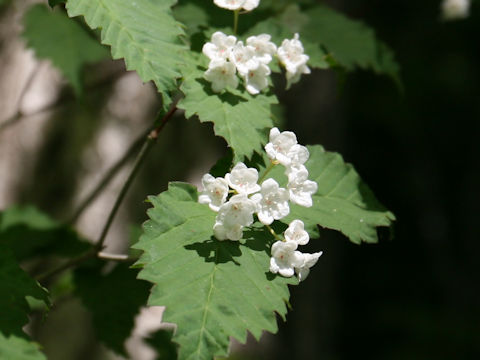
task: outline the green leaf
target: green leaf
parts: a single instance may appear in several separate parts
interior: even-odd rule
[[[140,307],[146,304],[151,284],[136,279],[137,271],[128,268],[127,264],[119,264],[107,275],[101,275],[101,263],[91,267],[83,267],[76,270],[74,274],[76,293],[81,299],[84,304],[91,312],[98,339],[117,353],[126,356],[124,342],[130,335],[134,326],[134,317],[139,311]]]
[[[371,69],[377,73],[389,75],[400,86],[399,66],[394,59],[393,52],[383,43],[377,39],[373,30],[361,22],[353,20],[326,6],[318,5],[304,12],[309,17],[310,21],[301,28],[300,33],[302,41],[311,42],[315,42],[323,45],[339,64],[343,66],[348,70],[355,70],[356,68]]]
[[[14,336],[13,335],[8,337],[0,333],[0,359],[17,360],[47,360],[44,354],[41,353],[38,347],[38,345],[23,338]]]
[[[90,247],[89,243],[81,239],[75,231],[64,225],[58,223],[45,214],[33,207],[29,206],[13,206],[0,213],[0,244],[9,247],[19,261],[36,257],[54,255],[70,257],[84,252]]]
[[[13,255],[7,247],[0,245],[0,351],[0,359],[38,360],[46,358],[40,352],[35,344],[27,340],[27,335],[23,332],[22,327],[28,323],[27,313],[31,312],[26,298],[28,296],[42,301],[48,305],[50,304],[47,292],[34,280],[27,275],[18,265]]]
[[[49,304],[48,294],[38,283],[27,275],[18,265],[13,255],[8,248],[4,246],[0,246],[0,295],[0,325],[0,332],[7,336],[11,334],[22,336],[24,335],[22,328],[28,321],[27,315],[30,310],[25,297],[30,296]]]
[[[32,48],[38,57],[44,59],[49,59],[55,67],[61,71],[73,87],[77,94],[82,91],[81,74],[84,64],[97,62],[108,57],[108,51],[103,47],[93,38],[77,23],[68,18],[64,13],[49,10],[46,6],[38,4],[29,9],[24,18],[24,30],[23,35],[27,42],[28,47]]]
[[[164,105],[168,106],[171,101],[169,93],[177,88],[176,79],[181,77],[179,68],[183,61],[182,53],[186,48],[182,43],[180,38],[184,33],[180,25],[172,16],[171,7],[177,0],[164,0],[160,1],[144,0],[131,1],[127,0],[68,0],[67,5],[68,14],[72,17],[82,15],[92,29],[101,28],[101,38],[103,44],[111,46],[111,52],[114,59],[124,58],[128,70],[135,70],[144,82],[153,81],[163,96]]]
[[[269,244],[273,241],[272,236],[261,227],[253,227],[244,233],[244,240],[237,242],[216,240],[213,236],[213,225],[216,214],[207,206],[197,203],[198,195],[195,187],[181,183],[171,183],[167,191],[149,199],[153,206],[148,212],[150,219],[144,225],[144,234],[135,247],[145,252],[139,261],[144,267],[138,277],[155,283],[148,304],[166,306],[164,321],[178,324],[173,340],[179,344],[179,359],[210,359],[227,354],[230,336],[244,343],[248,329],[258,340],[263,330],[277,332],[276,311],[284,320],[287,309],[285,302],[289,297],[288,284],[297,284],[296,278],[285,278],[271,274],[269,270],[270,251]]]
[[[67,0],[48,0],[48,2],[49,6],[53,8],[57,5],[63,3],[67,2],[65,1]]]
[[[206,68],[199,68],[195,63],[185,70],[185,80],[180,88],[186,96],[179,102],[178,107],[185,110],[185,116],[188,118],[196,114],[201,122],[213,122],[215,134],[224,138],[229,146],[233,149],[235,162],[244,160],[244,157],[251,157],[255,151],[261,151],[262,145],[266,140],[266,129],[273,126],[271,115],[271,105],[277,104],[277,97],[271,92],[251,95],[239,85],[243,90],[230,89],[219,94],[212,92],[210,83],[202,78]]]
[[[345,163],[340,154],[325,151],[321,145],[314,146],[307,146],[311,156],[305,165],[309,171],[309,179],[318,182],[318,191],[313,197],[313,207],[307,208],[292,204],[290,208],[291,212],[282,222],[288,223],[295,219],[301,219],[305,224],[306,228],[311,235],[318,236],[317,224],[326,228],[340,231],[354,243],[359,244],[363,241],[369,243],[378,243],[377,227],[389,227],[395,219],[394,214],[384,208],[378,201],[370,189],[362,180],[351,164]],[[277,165],[267,177],[274,177],[283,187],[286,183],[283,166]]]

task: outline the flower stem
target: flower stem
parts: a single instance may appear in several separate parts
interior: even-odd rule
[[[238,26],[239,14],[239,10],[237,9],[238,10],[234,10],[234,23],[233,32],[235,36],[237,33]]]
[[[270,165],[268,166],[263,175],[259,178],[258,183],[262,183],[262,182],[265,178],[267,175],[273,168],[274,167],[279,164],[277,161],[271,161]]]
[[[276,233],[271,226],[267,225],[265,225],[269,231],[274,237],[277,241],[286,241],[282,239],[276,234]]]

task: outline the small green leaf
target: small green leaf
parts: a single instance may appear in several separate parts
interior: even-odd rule
[[[372,192],[362,180],[351,164],[347,164],[338,153],[327,152],[319,145],[307,146],[311,156],[305,165],[309,171],[309,179],[318,182],[318,191],[313,197],[313,206],[309,208],[291,204],[290,213],[282,222],[287,223],[295,219],[302,220],[311,235],[318,236],[317,225],[342,232],[346,236],[354,243],[359,244],[363,241],[369,243],[378,243],[377,227],[389,227],[395,219],[394,215],[380,204]],[[287,184],[283,166],[277,165],[268,176],[277,179],[283,186]]]
[[[169,94],[177,88],[176,80],[180,77],[180,65],[184,62],[182,53],[187,48],[180,39],[184,34],[180,24],[173,18],[171,7],[177,0],[164,0],[160,1],[144,0],[131,1],[127,0],[68,0],[67,5],[68,14],[72,17],[82,15],[89,26],[93,29],[100,28],[102,43],[111,46],[111,52],[114,59],[124,58],[128,70],[135,70],[144,82],[153,81],[162,94],[165,106],[168,107],[171,101]]]
[[[197,115],[201,122],[213,122],[215,134],[224,138],[229,146],[233,149],[235,162],[244,160],[244,157],[251,157],[255,151],[261,151],[262,145],[266,139],[266,129],[274,126],[271,117],[271,105],[277,104],[277,97],[271,92],[251,95],[245,90],[235,90],[231,89],[218,94],[214,93],[209,82],[203,79],[203,75],[206,68],[197,67],[196,62],[192,61],[193,65],[184,71],[184,81],[181,88],[186,97],[179,102],[178,107],[185,110],[186,118]],[[205,62],[205,59],[200,59],[199,62]],[[243,84],[238,86],[243,89]]]
[[[0,331],[0,359],[11,360],[47,360],[46,356],[40,352],[39,347],[36,343],[27,340],[21,337],[18,337],[13,335],[9,336],[4,336]]]
[[[25,29],[23,35],[27,42],[27,45],[35,51],[37,57],[44,59],[49,59],[64,75],[73,87],[77,94],[82,91],[81,74],[84,64],[97,62],[108,57],[108,51],[86,32],[81,26],[61,12],[54,12],[50,10],[45,6],[38,4],[29,9],[26,14],[24,20]]]
[[[376,38],[374,31],[369,27],[361,22],[353,20],[326,6],[318,5],[304,12],[311,19],[306,25],[302,27],[300,32],[302,41],[309,42],[314,42],[323,45],[331,56],[335,58],[337,62],[349,70],[353,70],[357,68],[370,69],[380,74],[385,74],[391,77],[398,84],[400,83],[399,68],[398,64],[395,62],[392,50]]]
[[[270,251],[269,246],[273,241],[272,236],[261,227],[254,227],[244,232],[244,240],[237,242],[216,240],[213,236],[213,225],[216,214],[205,205],[199,204],[197,190],[189,184],[172,183],[167,191],[149,199],[154,207],[147,212],[150,218],[144,225],[144,234],[135,248],[145,251],[138,263],[145,266],[138,276],[155,284],[149,299],[149,305],[166,305],[164,321],[178,324],[173,340],[179,344],[179,359],[209,359],[227,354],[230,335],[243,343],[249,330],[258,340],[263,330],[277,332],[275,311],[284,319],[287,311],[286,302],[289,297],[288,284],[297,284],[296,278],[285,278],[271,274],[269,270]]]
[[[128,268],[127,264],[119,264],[107,275],[101,275],[101,263],[91,267],[83,267],[76,270],[74,274],[76,293],[91,312],[98,339],[117,353],[126,356],[124,342],[130,335],[134,326],[134,317],[139,311],[140,307],[146,304],[151,285],[147,282],[136,279],[137,271]]]
[[[42,301],[48,306],[50,303],[47,292],[34,280],[27,275],[19,266],[10,250],[5,246],[0,244],[0,359],[27,360],[46,360],[45,356],[40,352],[36,344],[28,340],[27,335],[23,332],[22,327],[28,323],[27,314],[31,312],[26,298],[29,297]]]
[[[45,214],[33,207],[29,206],[13,206],[0,213],[0,244],[9,247],[19,261],[36,257],[53,255],[57,255],[69,257],[82,253],[90,247],[89,243],[81,239],[79,235],[73,230],[66,226],[58,223]]]
[[[27,314],[31,311],[25,298],[28,296],[44,301],[49,306],[49,300],[47,292],[34,280],[27,275],[19,266],[13,255],[7,247],[0,245],[0,332],[8,337],[12,334],[19,336],[25,336],[21,328],[28,322]]]

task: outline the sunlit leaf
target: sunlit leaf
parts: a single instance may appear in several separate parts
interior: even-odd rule
[[[173,0],[152,1],[148,0],[138,0],[134,1],[126,0],[68,0],[67,5],[68,14],[72,17],[82,15],[89,26],[93,29],[101,28],[101,40],[103,44],[111,46],[111,52],[114,59],[124,58],[128,70],[135,70],[144,82],[153,81],[159,92],[161,92],[166,105],[170,104],[170,93],[177,88],[176,79],[181,76],[179,67],[183,62],[182,53],[186,48],[181,41],[181,37],[184,33],[179,23],[174,19],[170,7],[177,2]]]
[[[273,241],[272,236],[261,227],[253,227],[244,233],[244,239],[238,242],[216,240],[213,236],[213,225],[216,214],[208,206],[197,203],[197,190],[188,184],[172,183],[167,191],[149,199],[153,206],[148,212],[150,219],[144,226],[144,235],[135,247],[145,251],[139,262],[144,267],[138,276],[155,284],[149,299],[149,305],[165,305],[164,321],[178,324],[173,340],[179,344],[179,359],[210,359],[227,354],[230,335],[243,343],[249,330],[258,340],[263,330],[277,332],[275,311],[284,318],[287,311],[285,302],[289,297],[288,284],[295,284],[297,279],[275,276],[269,272],[269,246]]]

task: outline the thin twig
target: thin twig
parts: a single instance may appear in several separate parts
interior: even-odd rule
[[[103,249],[103,245],[111,225],[122,202],[127,192],[136,176],[148,153],[158,137],[158,136],[164,127],[173,115],[177,109],[176,105],[177,101],[175,101],[172,105],[170,109],[161,120],[159,125],[155,129],[151,131],[143,145],[137,157],[133,168],[118,196],[114,204],[95,247],[99,250]]]
[[[18,108],[17,112],[1,122],[0,125],[0,133],[12,125],[23,119],[40,114],[53,110],[59,107],[65,106],[67,102],[71,102],[76,99],[74,93],[62,93],[56,100],[33,112],[29,114],[25,114]],[[117,71],[106,77],[86,87],[86,89],[90,89],[102,86],[111,82],[112,80],[117,78],[119,74],[125,73],[124,69],[120,70],[122,71]],[[23,100],[19,101],[20,105]]]
[[[136,259],[124,254],[112,254],[104,252],[98,252],[97,255],[98,258],[104,260],[114,261],[121,262],[132,262],[138,260]]]
[[[145,140],[145,138],[149,133],[152,130],[150,129],[144,133],[136,139],[130,146],[124,154],[109,170],[100,181],[97,185],[87,197],[83,200],[70,218],[67,223],[70,224],[74,224],[83,213],[85,209],[89,207],[89,206],[105,188],[115,176],[119,170],[123,168]]]
[[[158,126],[149,133],[137,157],[130,174],[120,192],[114,204],[97,242],[89,251],[75,258],[69,260],[63,264],[40,275],[37,279],[39,281],[44,281],[51,277],[68,269],[78,265],[84,261],[97,256],[101,253],[104,246],[104,241],[117,212],[129,188],[133,182],[150,149],[155,142],[163,128],[172,117],[177,109],[176,105],[178,100],[172,104],[171,108],[162,118]]]
[[[0,124],[0,132],[16,122],[17,121],[24,116],[23,111],[22,113],[21,106],[25,97],[41,67],[42,67],[42,62],[33,69],[23,87],[22,88],[16,104],[16,112],[1,123]]]
[[[97,249],[93,248],[85,253],[77,257],[71,259],[57,267],[45,272],[37,277],[37,281],[41,282],[46,280],[70,268],[74,267],[88,259],[95,257]]]

